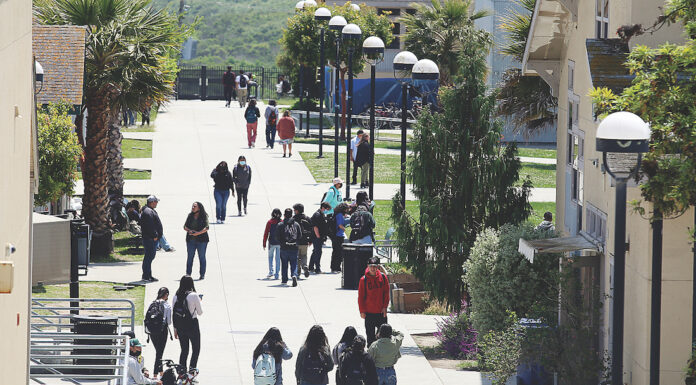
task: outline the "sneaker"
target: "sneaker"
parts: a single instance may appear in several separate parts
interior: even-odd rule
[[[322,274],[322,272],[318,267],[316,270],[315,268],[315,273],[318,274]]]
[[[277,276],[276,274],[274,277],[275,280],[278,280],[279,278],[278,274]]]
[[[225,223],[224,220],[220,220],[220,224],[224,224]]]
[[[294,277],[293,275],[292,279],[293,283],[292,284],[293,287],[296,287],[297,285],[297,277]]]
[[[250,145],[247,147],[250,149],[253,147]]]
[[[291,157],[292,155],[292,153],[289,153],[288,157]]]
[[[204,280],[205,276],[206,275],[201,275],[199,278],[199,280]]]
[[[240,211],[239,210],[238,216],[242,217],[240,216],[242,216],[242,212]]]
[[[173,247],[168,248],[170,249],[165,250],[165,252],[173,252],[177,250]]]
[[[254,148],[255,148],[255,143],[253,143],[251,147]]]
[[[274,275],[269,273],[266,277],[266,279],[270,279],[272,277],[274,277],[272,276]]]
[[[157,282],[160,281],[156,278],[151,276],[147,281],[150,282]]]
[[[305,270],[304,273],[305,278],[308,278],[310,274],[309,275],[309,270]]]
[[[247,215],[248,214],[247,209],[248,208],[244,208],[244,214]]]
[[[286,154],[283,154],[283,158],[286,158]]]
[[[287,281],[282,281],[281,284],[286,285],[287,285]]]

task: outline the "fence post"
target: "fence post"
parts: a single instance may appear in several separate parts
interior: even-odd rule
[[[200,83],[200,96],[202,101],[205,101],[207,98],[207,68],[204,64],[204,66],[201,66]]]
[[[266,81],[265,72],[265,67],[261,67],[261,73],[262,71],[261,80],[261,95],[260,99],[263,100],[264,98],[264,90]]]

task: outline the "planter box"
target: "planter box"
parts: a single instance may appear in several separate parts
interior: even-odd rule
[[[421,312],[425,309],[426,305],[426,300],[429,294],[428,292],[424,291],[420,291],[416,292],[403,292],[403,302],[404,312],[407,313]]]
[[[388,277],[389,283],[397,283],[395,284],[407,283],[418,282],[418,280],[412,274],[404,273],[400,273],[396,274],[388,274],[387,279]]]

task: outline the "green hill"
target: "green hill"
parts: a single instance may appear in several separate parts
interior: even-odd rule
[[[276,57],[279,51],[278,41],[289,16],[293,14],[297,0],[185,0],[185,4],[190,7],[187,11],[185,20],[189,22],[198,16],[203,17],[194,36],[198,43],[195,58],[185,63],[189,64],[221,65],[226,64],[244,64],[274,67]],[[166,6],[175,11],[179,10],[180,0],[155,0],[155,6]]]

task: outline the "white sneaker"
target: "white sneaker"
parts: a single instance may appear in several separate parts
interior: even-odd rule
[[[220,220],[220,224],[224,224],[225,223],[224,220]]]
[[[273,274],[268,274],[266,277],[266,279],[271,279],[269,278],[273,277]]]

